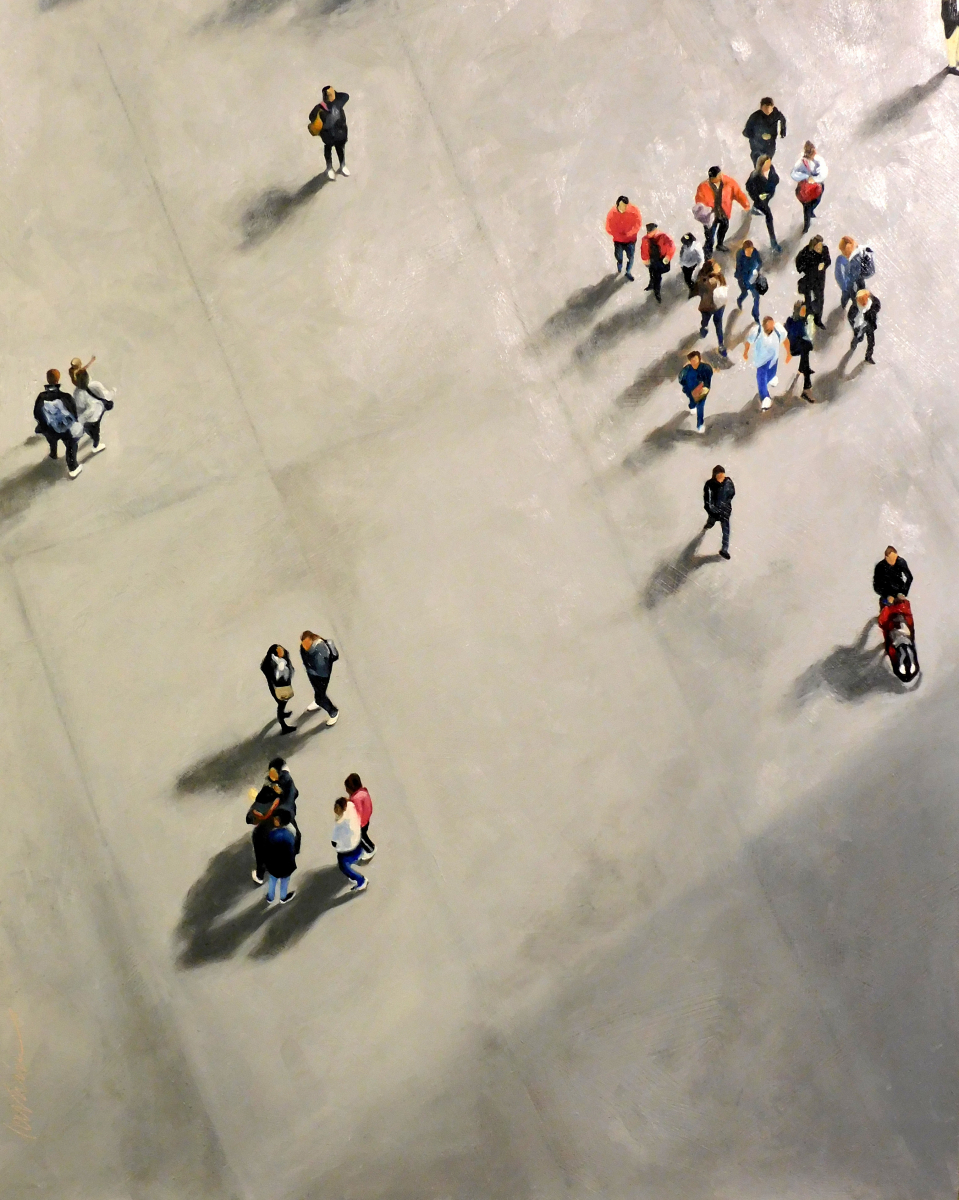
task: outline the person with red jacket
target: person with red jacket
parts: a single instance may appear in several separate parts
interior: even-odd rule
[[[734,200],[747,210],[751,207],[750,199],[736,181],[723,173],[720,165],[709,168],[708,179],[701,182],[695,194],[694,206],[711,214],[713,220],[703,221],[706,226],[705,251],[707,258],[713,253],[717,230],[719,235],[715,243],[715,249],[725,251],[724,239],[728,230]]]
[[[641,226],[641,214],[637,207],[630,204],[628,196],[620,195],[614,207],[609,212],[606,219],[606,231],[613,240],[618,275],[622,270],[624,253],[626,257],[625,279],[632,282],[634,278],[632,271],[636,242]]]
[[[360,776],[352,772],[346,779],[344,784],[349,800],[355,807],[360,825],[360,843],[363,851],[360,861],[369,861],[375,853],[375,846],[369,836],[369,826],[373,809],[372,802],[369,792],[362,784]]]
[[[645,290],[653,291],[656,301],[661,303],[661,286],[662,276],[670,270],[670,262],[675,252],[675,245],[672,239],[654,223],[648,223],[646,227],[646,233],[641,242],[641,259],[647,266],[650,281]]]

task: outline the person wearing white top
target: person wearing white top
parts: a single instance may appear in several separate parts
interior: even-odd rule
[[[352,892],[363,892],[368,887],[368,880],[356,870],[355,866],[363,852],[361,836],[361,823],[355,806],[344,797],[339,797],[334,805],[335,822],[332,835],[332,843],[337,855],[339,870],[352,881]]]
[[[694,279],[697,272],[704,262],[704,253],[692,233],[685,233],[681,240],[679,260],[683,276],[691,299],[696,293]]]
[[[82,367],[75,370],[71,363],[71,377],[75,384],[73,398],[77,413],[77,419],[86,434],[91,437],[93,454],[97,454],[106,448],[100,437],[100,425],[104,412],[114,408],[114,393],[105,388],[103,384],[96,381],[91,381],[87,369]]]
[[[803,232],[808,232],[811,220],[815,217],[815,213],[824,193],[824,184],[828,174],[828,167],[810,140],[804,143],[803,156],[792,169],[790,176],[797,184],[796,194],[803,208],[804,219]]]
[[[747,336],[743,359],[747,361],[752,347],[762,410],[767,410],[772,406],[768,388],[778,383],[777,374],[780,350],[784,343],[786,347],[786,363],[792,358],[786,329],[771,317],[767,316],[763,321],[761,327],[758,323]]]

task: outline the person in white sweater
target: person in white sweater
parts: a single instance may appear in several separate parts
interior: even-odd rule
[[[343,796],[336,800],[334,807],[335,822],[332,835],[332,844],[337,853],[338,867],[352,882],[351,892],[362,892],[368,887],[368,880],[354,868],[363,853],[360,820],[355,806]]]
[[[828,172],[827,166],[811,141],[805,141],[803,155],[792,170],[789,177],[797,183],[796,195],[803,207],[804,221],[803,232],[808,232],[811,220],[815,217],[816,209],[821,201]]]
[[[100,425],[104,412],[114,408],[114,393],[108,390],[102,383],[91,381],[87,368],[82,365],[80,359],[72,359],[70,370],[70,376],[75,385],[73,395],[78,421],[92,441],[92,453],[97,454],[106,448],[100,437]]]
[[[679,261],[683,276],[691,299],[696,293],[694,281],[697,273],[704,262],[704,253],[693,234],[688,232],[682,236],[680,248]]]

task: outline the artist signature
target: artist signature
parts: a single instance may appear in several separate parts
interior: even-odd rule
[[[31,1110],[28,1106],[25,1088],[27,1077],[24,1046],[18,1018],[16,1013],[10,1008],[9,1014],[17,1034],[19,1049],[16,1065],[13,1072],[12,1085],[6,1089],[11,1100],[11,1121],[5,1126],[24,1139],[35,1140],[30,1121]]]

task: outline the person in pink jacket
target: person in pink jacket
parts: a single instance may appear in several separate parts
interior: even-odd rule
[[[648,223],[641,245],[641,259],[647,266],[650,281],[645,290],[653,292],[657,302],[661,303],[661,283],[663,275],[670,270],[670,262],[675,253],[675,245],[672,239],[654,223]]]
[[[369,826],[373,809],[372,801],[368,790],[363,785],[360,777],[357,773],[352,773],[343,781],[350,801],[355,807],[360,823],[360,839],[363,852],[360,861],[369,861],[375,855],[375,846],[369,835]]]
[[[605,230],[612,237],[618,275],[622,270],[624,254],[626,258],[625,279],[632,282],[634,278],[632,271],[636,242],[641,226],[641,214],[637,207],[630,204],[628,196],[620,195],[614,207],[607,214]]]

